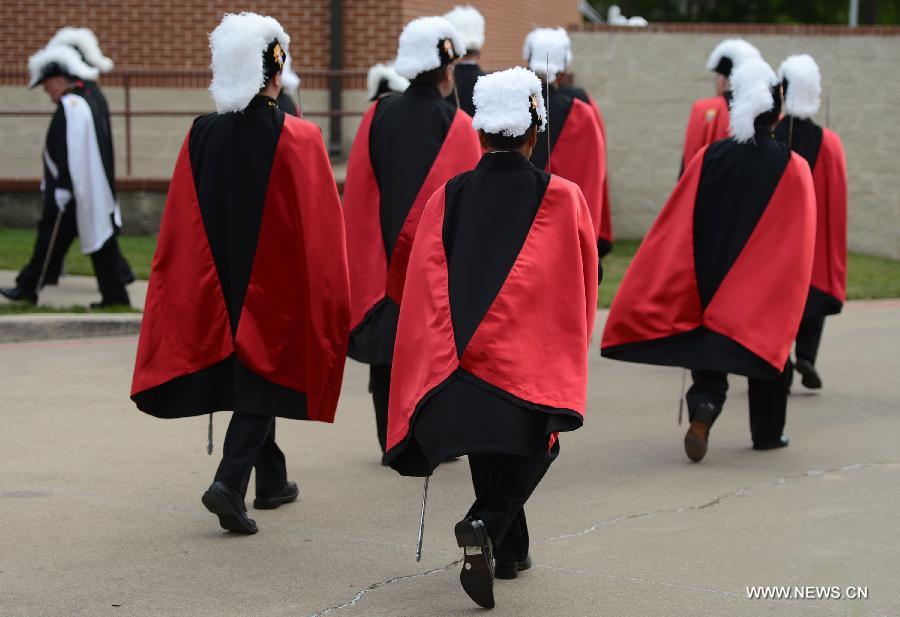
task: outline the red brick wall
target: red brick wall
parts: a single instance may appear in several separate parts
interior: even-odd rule
[[[328,32],[329,12],[327,0],[275,0],[238,2],[219,0],[200,2],[192,0],[89,0],[1,0],[0,5],[0,66],[7,71],[27,67],[27,56],[43,46],[56,30],[66,25],[88,26],[98,35],[104,53],[114,60],[119,68],[152,68],[157,69],[180,68],[201,69],[209,66],[208,35],[226,12],[250,10],[276,17],[294,39],[292,50],[302,66],[326,66],[328,58]]]
[[[248,10],[271,15],[279,20],[293,38],[292,51],[298,66],[327,67],[329,58],[330,0],[270,0],[237,2],[224,0],[210,0],[202,3],[196,0],[80,0],[1,0],[0,5],[0,70],[21,70],[27,66],[27,56],[43,46],[57,29],[66,25],[89,26],[96,32],[105,53],[115,61],[118,68],[181,69],[203,69],[209,66],[208,35],[225,12]],[[457,0],[344,0],[344,65],[348,68],[362,68],[394,56],[401,26],[416,16],[442,13],[457,4]],[[492,68],[501,68],[519,62],[522,42],[527,31],[537,25],[570,25],[580,21],[577,11],[577,0],[483,0],[474,2],[487,17],[487,31],[483,65]]]

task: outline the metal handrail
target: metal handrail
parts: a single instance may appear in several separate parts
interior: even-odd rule
[[[211,109],[195,110],[176,110],[162,109],[137,111],[132,109],[131,92],[134,88],[154,87],[181,88],[205,88],[211,79],[210,70],[183,69],[128,69],[114,71],[102,77],[103,86],[121,86],[124,90],[124,110],[110,110],[110,116],[125,118],[126,175],[130,177],[133,171],[132,118],[163,117],[194,117],[209,113]],[[367,71],[363,69],[350,69],[336,70],[316,68],[300,68],[297,72],[301,79],[301,89],[327,89],[333,79],[340,79],[344,89],[365,89]],[[2,70],[0,74],[0,85],[15,85],[28,86],[29,72],[20,70]],[[301,115],[312,118],[338,118],[363,115],[363,111],[327,110],[303,110]],[[0,110],[0,117],[38,117],[51,115],[52,111],[20,110]]]

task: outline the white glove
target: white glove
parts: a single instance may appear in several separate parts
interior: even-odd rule
[[[72,194],[68,189],[57,188],[54,192],[54,196],[56,203],[57,207],[62,211],[64,211],[69,202],[72,200]]]

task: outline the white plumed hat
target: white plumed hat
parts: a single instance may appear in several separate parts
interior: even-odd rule
[[[284,67],[282,71],[282,85],[285,90],[292,93],[296,92],[299,88],[301,83],[301,79],[297,73],[292,70],[292,59],[290,54],[286,54],[286,57]]]
[[[78,52],[71,47],[64,45],[55,45],[43,48],[31,56],[28,61],[30,77],[29,88],[35,87],[49,77],[57,75],[65,75],[84,80],[96,80],[99,76],[99,70],[85,63]]]
[[[209,89],[219,113],[242,111],[265,84],[264,54],[273,41],[277,41],[283,52],[287,54],[290,38],[275,18],[248,12],[237,14],[226,14],[220,23],[209,36],[212,58],[211,67],[213,76]]]
[[[474,7],[470,5],[459,5],[443,15],[457,30],[467,51],[481,50],[484,44],[485,34],[485,20],[481,13]]]
[[[565,29],[559,26],[558,28],[538,28],[533,30],[527,35],[523,50],[523,57],[528,63],[530,69],[540,75],[545,75],[550,82],[555,81],[557,74],[565,72],[572,60],[571,41]]]
[[[756,47],[743,39],[735,38],[722,40],[714,49],[709,57],[706,65],[708,70],[717,72],[727,77],[744,61],[750,59],[757,59],[762,60],[762,56]]]
[[[785,84],[785,113],[800,119],[810,118],[818,112],[820,106],[821,88],[821,76],[819,68],[812,56],[805,54],[789,56],[781,65],[778,72],[779,79]]]
[[[398,74],[411,80],[420,74],[440,67],[448,62],[463,56],[467,51],[459,34],[450,22],[442,16],[417,17],[406,25],[400,35],[397,56],[394,67]]]
[[[730,134],[740,143],[744,143],[750,140],[755,134],[754,120],[760,115],[772,109],[775,103],[772,90],[779,83],[776,74],[767,63],[759,59],[748,59],[735,68],[730,78],[733,96],[730,106]]]
[[[113,61],[102,53],[96,36],[89,28],[63,27],[52,37],[47,46],[64,45],[74,48],[80,55],[85,63],[98,69],[102,74],[111,71],[114,65]]]
[[[372,100],[378,95],[382,82],[386,82],[386,86],[390,91],[399,93],[405,91],[409,85],[409,80],[398,74],[392,65],[379,63],[370,68],[367,75],[367,96],[369,100]]]
[[[521,67],[515,67],[502,71],[493,73],[479,77],[474,87],[473,101],[476,109],[473,121],[473,127],[486,133],[515,137],[522,135],[532,126],[534,113],[539,121],[538,130],[543,131],[546,125],[546,112],[541,82],[533,72]]]

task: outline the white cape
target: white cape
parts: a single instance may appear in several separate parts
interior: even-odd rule
[[[66,133],[69,170],[76,202],[76,218],[82,253],[87,255],[98,251],[114,233],[112,216],[117,226],[121,226],[121,213],[106,174],[98,144],[92,112],[86,99],[74,94],[67,94],[61,98],[66,118]]]

